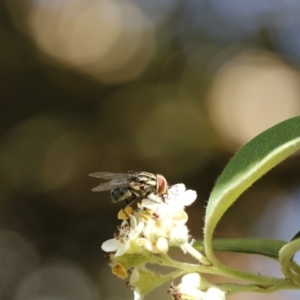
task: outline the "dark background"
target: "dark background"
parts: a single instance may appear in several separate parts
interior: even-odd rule
[[[205,205],[214,182],[231,156],[244,144],[261,131],[300,112],[300,86],[299,73],[300,51],[300,5],[297,1],[209,0],[111,1],[85,0],[8,0],[0,2],[0,135],[0,299],[86,299],[132,299],[131,292],[126,289],[125,284],[111,274],[100,245],[115,232],[118,222],[116,215],[122,205],[112,205],[108,193],[93,193],[89,190],[100,182],[86,174],[97,171],[126,172],[130,170],[142,170],[165,175],[170,184],[181,182],[198,193],[198,200],[188,211],[190,218],[189,223],[193,236],[201,239]],[[299,230],[299,157],[294,156],[271,172],[247,192],[226,214],[216,232],[216,236],[234,237],[249,236],[273,237],[288,240]],[[223,253],[221,258],[233,266],[280,277],[279,268],[268,262]],[[262,299],[294,299],[296,292],[263,296]],[[252,299],[253,294],[236,295],[230,299]],[[166,299],[165,288],[153,295]]]

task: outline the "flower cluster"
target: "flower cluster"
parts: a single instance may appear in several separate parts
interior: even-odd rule
[[[130,269],[131,276],[129,286],[133,288],[136,296],[135,299],[139,299],[154,288],[167,281],[171,281],[175,277],[185,273],[182,271],[176,275],[164,275],[155,273],[146,268],[146,263],[159,263],[166,257],[170,247],[176,247],[181,248],[184,253],[188,253],[201,262],[202,255],[192,247],[193,240],[190,237],[186,223],[189,217],[185,211],[185,207],[192,204],[196,199],[197,196],[195,191],[185,189],[185,184],[177,184],[169,188],[168,193],[163,196],[159,196],[153,193],[149,195],[138,204],[138,209],[134,211],[129,206],[119,213],[119,217],[124,219],[118,229],[120,231],[114,235],[114,238],[107,241],[102,244],[102,249],[109,254],[110,264],[115,275],[123,279],[128,278],[128,272]]]
[[[192,204],[196,198],[196,192],[191,190],[186,190],[184,184],[178,184],[171,187],[163,199],[155,194],[151,194],[138,205],[139,209],[128,215],[129,220],[124,220],[119,228],[119,233],[113,238],[103,243],[102,249],[107,252],[114,252],[116,257],[126,254],[141,253],[146,250],[152,253],[167,253],[170,246],[178,246],[184,248],[185,244],[189,242],[189,236],[186,224],[188,217],[184,210],[185,206]],[[127,209],[124,214],[128,213]]]

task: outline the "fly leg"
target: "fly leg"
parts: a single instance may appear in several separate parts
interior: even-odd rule
[[[126,208],[129,207],[130,207],[130,205],[138,199],[140,198],[138,194],[134,192],[132,192],[131,196],[125,199],[126,205],[122,208],[120,212],[122,211],[122,212],[125,217],[125,218],[123,216],[119,218],[123,219],[128,219],[130,218],[127,212],[126,213]]]

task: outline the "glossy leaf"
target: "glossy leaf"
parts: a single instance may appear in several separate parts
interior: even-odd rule
[[[298,116],[278,124],[258,135],[238,151],[229,162],[215,184],[209,199],[206,213],[204,233],[205,233],[205,246],[210,247],[213,232],[217,224],[222,216],[231,205],[236,201],[239,196],[257,180],[271,169],[300,148],[300,117]]]
[[[241,253],[254,254],[267,256],[273,258],[278,258],[279,251],[287,242],[280,240],[273,240],[254,238],[238,238],[232,239],[223,238],[219,239],[213,239],[212,246],[213,250],[218,251],[236,252]],[[203,241],[198,241],[193,245],[196,249],[201,251],[204,248]]]

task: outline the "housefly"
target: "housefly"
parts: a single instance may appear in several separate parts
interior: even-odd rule
[[[101,183],[91,190],[97,192],[102,191],[106,191],[110,190],[112,202],[117,203],[125,200],[127,204],[130,204],[136,200],[146,198],[149,194],[153,193],[159,196],[166,194],[168,189],[168,185],[166,180],[164,176],[160,174],[155,174],[147,172],[141,171],[142,172],[127,173],[96,172],[88,175],[90,176],[103,179],[108,180],[108,181]]]

